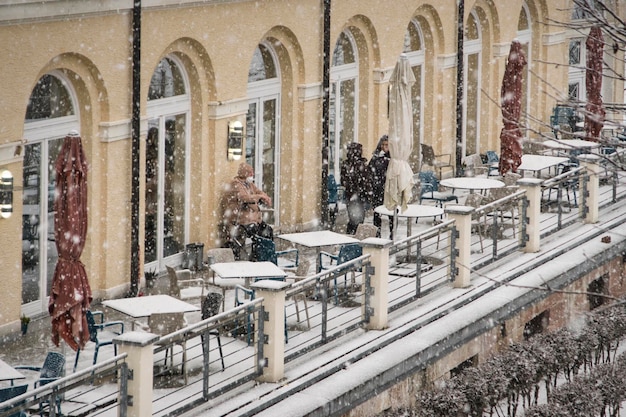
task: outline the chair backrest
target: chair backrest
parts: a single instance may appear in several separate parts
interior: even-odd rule
[[[371,237],[376,237],[378,229],[378,228],[372,224],[366,224],[362,223],[357,226],[357,228],[354,237],[359,240],[362,240]]]
[[[328,194],[328,203],[336,203],[338,200],[338,185],[333,174],[329,174],[327,178]]]
[[[424,144],[421,144],[422,156],[423,162],[428,165],[431,165],[435,158],[434,150],[433,150],[432,146]]]
[[[422,194],[426,192],[433,191],[438,191],[439,187],[439,183],[433,171],[423,171],[418,174],[421,186],[421,192]],[[424,184],[428,184],[429,186],[425,187]]]
[[[169,295],[176,298],[180,298],[181,294],[180,292],[180,288],[178,284],[178,277],[175,269],[169,266],[165,266],[168,273],[170,287],[169,285]]]
[[[490,191],[490,196],[492,201],[494,201],[499,200],[508,196],[518,191],[518,187],[502,187],[500,188],[495,188],[491,190]]]
[[[223,300],[223,295],[219,293],[214,292],[210,292],[202,302],[201,310],[201,314],[202,320],[209,318],[218,314]]]
[[[40,378],[60,378],[63,374],[64,369],[65,365],[65,356],[60,353],[56,352],[48,352],[45,360],[40,372]]]
[[[362,247],[358,244],[348,244],[343,246],[342,246],[339,252],[337,259],[337,265],[345,263],[362,256]]]
[[[232,248],[214,248],[207,251],[207,259],[210,259],[212,263],[233,262],[235,261],[235,257]]]
[[[521,179],[522,176],[519,174],[511,172],[507,172],[504,176],[503,179],[506,186],[514,186],[516,185],[518,180]]]
[[[495,151],[487,151],[486,154],[488,163],[495,163],[499,162],[499,158]]]
[[[474,193],[469,193],[466,198],[465,205],[471,207],[476,208],[480,207],[482,202],[483,198],[480,194]]]
[[[89,310],[87,310],[85,314],[86,314],[86,319],[88,327],[89,335],[89,340],[92,342],[96,343],[98,342],[98,338],[97,336],[98,330],[93,313]]]
[[[13,386],[10,387],[0,388],[0,403],[7,401],[22,394],[26,393],[28,387],[28,383],[23,385]],[[19,412],[7,416],[10,417],[18,417],[22,415],[26,415]],[[0,409],[0,413],[6,411],[7,409]]]
[[[178,312],[176,313],[154,313],[149,318],[149,328],[150,332],[162,336],[172,333],[185,327],[184,313]]]
[[[273,262],[275,265],[278,262],[276,253],[275,244],[272,240],[259,236],[253,236],[253,253],[255,261],[261,262],[266,261]]]
[[[301,277],[305,277],[308,275],[311,265],[310,259],[302,258],[299,261],[299,263],[295,273],[296,276]]]

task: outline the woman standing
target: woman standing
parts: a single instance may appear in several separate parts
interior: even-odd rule
[[[375,151],[369,163],[369,167],[371,171],[372,179],[372,204],[374,208],[383,204],[387,170],[389,164],[390,158],[388,139],[388,135],[383,135],[380,139]],[[373,219],[373,224],[378,228],[377,237],[381,237],[381,214],[374,212]],[[393,217],[389,216],[389,221],[390,239],[393,239]]]
[[[365,212],[371,200],[372,192],[370,171],[367,165],[367,159],[362,156],[362,144],[353,142],[347,145],[347,155],[341,166],[341,182],[345,189],[345,194],[347,202],[347,208],[349,220],[346,232],[348,234],[354,234],[358,225],[364,222],[365,216]]]

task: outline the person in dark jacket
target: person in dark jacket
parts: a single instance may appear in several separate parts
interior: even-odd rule
[[[383,204],[387,170],[389,164],[390,158],[388,139],[388,135],[383,135],[380,139],[375,151],[368,165],[371,171],[372,179],[372,204],[374,208]],[[373,224],[378,227],[377,237],[381,237],[381,215],[375,212],[374,211],[373,220]],[[389,221],[390,239],[393,239],[393,217],[389,216]]]
[[[341,166],[341,183],[345,189],[345,195],[349,220],[347,227],[346,233],[350,234],[354,234],[358,225],[364,222],[365,213],[370,203],[372,194],[370,170],[367,165],[367,159],[362,156],[362,144],[354,142],[347,145],[347,155]]]

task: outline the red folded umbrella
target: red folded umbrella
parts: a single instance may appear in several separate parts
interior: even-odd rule
[[[85,244],[87,228],[87,163],[80,137],[77,132],[71,132],[65,139],[60,152],[55,163],[56,177],[55,200],[55,239],[59,257],[54,273],[48,309],[52,319],[52,339],[57,347],[62,337],[73,350],[81,349],[90,338],[85,313],[89,308],[92,296],[84,265],[80,259]]]
[[[522,89],[522,71],[527,62],[525,55],[518,40],[513,40],[507,61],[501,89],[501,108],[504,126],[501,132],[500,138],[501,142],[501,152],[499,170],[502,175],[508,172],[516,172],[520,164],[521,166],[522,152],[521,140],[522,136],[519,124],[519,120],[521,111]]]
[[[602,84],[603,60],[603,52],[604,42],[602,32],[599,26],[596,26],[591,29],[586,41],[587,58],[586,59],[586,95],[585,130],[587,140],[598,141],[604,124],[605,113],[601,96]]]

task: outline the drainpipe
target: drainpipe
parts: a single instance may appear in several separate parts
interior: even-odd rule
[[[323,0],[323,57],[322,104],[322,136],[323,140],[322,153],[321,197],[321,205],[322,225],[325,230],[328,226],[329,222],[328,195],[329,148],[330,87],[330,24],[331,0]]]
[[[457,175],[461,175],[461,171],[463,132],[463,106],[464,84],[464,53],[463,49],[464,41],[464,0],[458,0],[457,7],[457,74],[456,97],[456,171]]]
[[[130,275],[131,279],[129,296],[137,296],[139,288],[139,255],[140,250],[139,239],[139,183],[140,171],[139,166],[140,154],[140,70],[141,34],[141,0],[134,0],[133,6],[132,23],[132,33],[133,37],[132,46],[132,108],[131,131],[131,153],[132,157],[131,170],[131,256]]]

